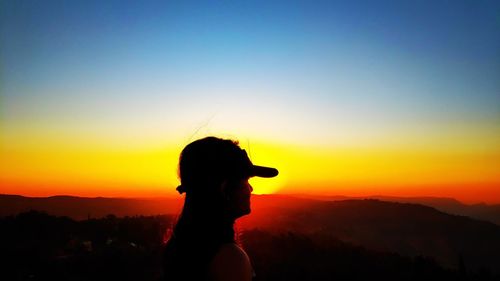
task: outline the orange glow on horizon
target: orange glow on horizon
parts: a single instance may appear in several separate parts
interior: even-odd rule
[[[267,186],[258,184],[251,181],[252,185],[257,192],[252,193],[256,195],[265,194],[271,194],[324,196],[368,197],[373,196],[416,197],[431,197],[452,198],[467,204],[475,204],[479,203],[494,204],[500,204],[499,184],[488,184],[488,183],[444,185],[398,186],[378,186],[340,185],[334,184],[327,186],[318,186],[314,185],[304,186],[286,186],[281,189],[273,190],[274,186],[269,187],[271,192],[266,191]],[[47,183],[43,184],[30,184],[8,183],[2,182],[2,194],[14,194],[32,197],[45,197],[59,195],[64,195],[86,197],[106,197],[129,198],[153,198],[158,197],[181,198],[182,196],[175,192],[175,186],[154,187],[117,185],[103,184],[96,184],[82,185],[76,184],[70,185],[63,185]]]
[[[311,147],[264,141],[240,142],[240,146],[246,150],[254,164],[275,167],[280,171],[279,177],[268,179],[254,178],[250,180],[256,194],[269,194],[273,193],[292,194],[363,196],[380,195],[405,197],[421,196],[451,197],[467,203],[500,203],[500,152],[481,153],[458,150],[406,149],[392,149],[377,147],[352,148],[346,147]],[[163,146],[135,147],[64,146],[53,144],[42,146],[27,145],[2,149],[0,183],[1,193],[37,196],[66,195],[116,197],[141,197],[178,196],[174,188],[178,185],[177,168],[178,156],[184,144]]]

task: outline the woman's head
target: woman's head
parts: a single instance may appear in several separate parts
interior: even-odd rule
[[[181,193],[186,193],[186,197],[197,198],[204,201],[209,200],[223,202],[226,210],[236,217],[250,213],[249,199],[252,188],[248,182],[249,178],[254,176],[269,177],[275,177],[279,172],[273,168],[257,166],[252,164],[245,151],[241,149],[236,141],[211,137],[207,137],[195,141],[186,146],[181,153],[179,161],[179,177],[182,184],[176,189]]]
[[[237,218],[250,213],[250,195],[253,189],[248,182],[249,178],[254,176],[267,177],[275,177],[278,173],[277,169],[253,165],[245,151],[241,149],[236,141],[211,137],[207,137],[193,142],[186,146],[181,153],[179,161],[179,177],[182,184],[176,189],[181,193],[186,194],[183,210],[174,227],[172,235],[167,243],[164,257],[165,263],[165,274],[172,280],[206,280],[206,271],[215,255],[223,244],[235,242],[234,222]]]

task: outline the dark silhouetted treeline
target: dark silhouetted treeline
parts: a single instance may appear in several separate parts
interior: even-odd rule
[[[297,280],[498,280],[499,276],[495,276],[487,269],[477,272],[468,272],[465,263],[457,269],[450,269],[444,268],[431,258],[418,256],[412,258],[393,253],[373,251],[362,247],[343,242],[327,235],[321,235],[307,236],[291,232],[278,234],[255,230],[244,232],[242,237],[248,253],[252,260],[257,275],[255,280],[287,280],[292,281]]]
[[[119,218],[112,215],[99,219],[91,219],[83,221],[75,221],[66,217],[54,217],[41,212],[30,211],[16,216],[11,216],[0,219],[0,263],[3,269],[0,275],[0,280],[157,280],[160,273],[161,246],[165,230],[173,220],[170,216],[129,217]]]
[[[0,218],[0,280],[158,280],[161,276],[161,252],[166,230],[172,223],[173,216],[143,216],[118,218],[112,214],[104,218],[75,221],[66,217],[55,217],[42,212],[30,211],[18,215]],[[319,232],[313,235],[307,235],[284,231],[276,232],[257,230],[251,230],[240,233],[239,238],[253,261],[256,274],[255,280],[449,280],[499,280],[500,276],[496,276],[486,269],[472,272],[467,269],[467,263],[457,260],[460,265],[458,269],[446,269],[430,258],[420,257],[409,258],[398,254],[370,250],[340,241],[329,234]]]

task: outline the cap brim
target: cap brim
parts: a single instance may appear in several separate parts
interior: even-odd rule
[[[251,169],[251,176],[255,176],[259,177],[270,178],[277,176],[279,172],[278,171],[278,170],[274,168],[261,166],[253,165]]]

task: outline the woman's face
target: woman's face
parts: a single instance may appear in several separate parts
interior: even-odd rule
[[[251,193],[253,190],[252,186],[248,183],[248,178],[243,179],[235,179],[226,181],[224,190],[228,201],[228,207],[229,211],[234,218],[237,218],[251,213],[250,201]]]

